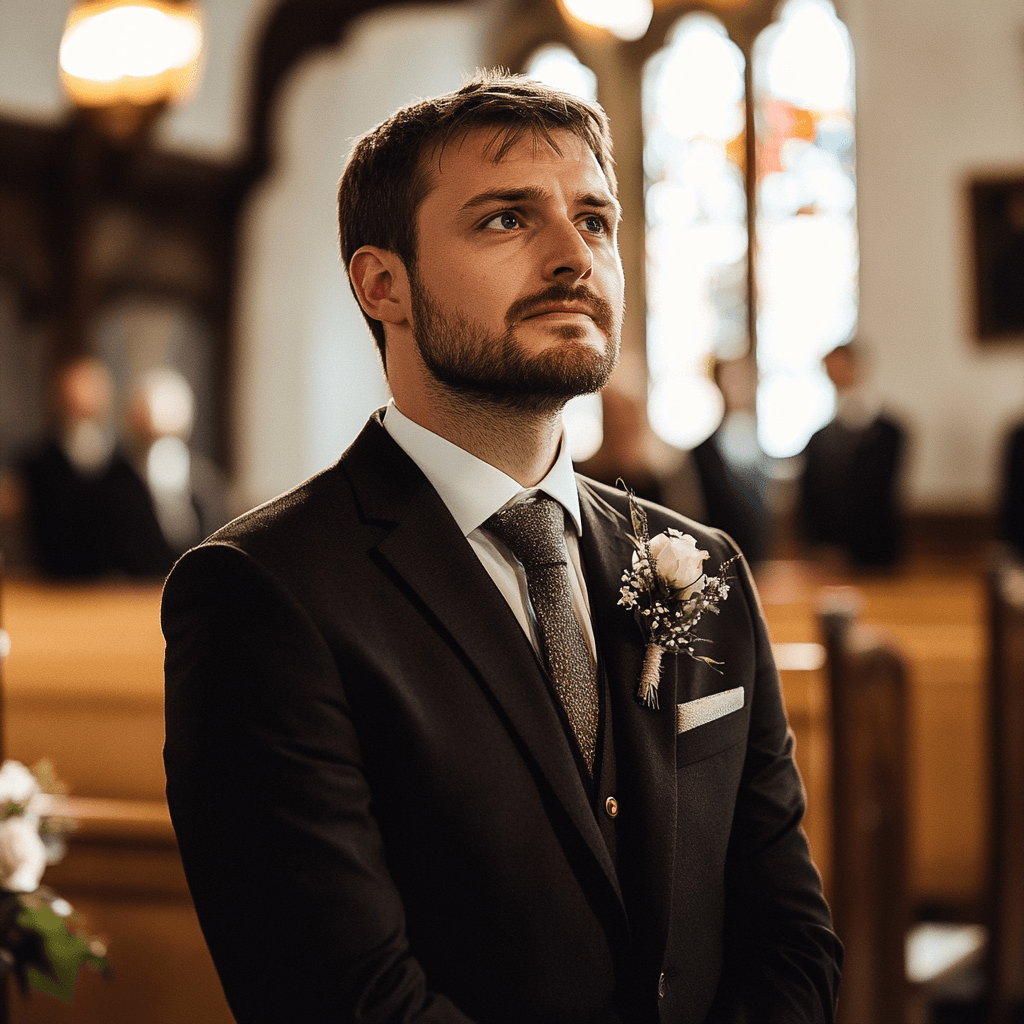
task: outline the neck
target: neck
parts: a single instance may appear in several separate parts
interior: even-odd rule
[[[557,457],[562,431],[561,410],[543,411],[511,409],[505,404],[479,399],[469,399],[445,389],[433,389],[428,400],[418,401],[411,395],[395,395],[396,405],[404,415],[502,471],[524,487],[534,487],[547,474]]]

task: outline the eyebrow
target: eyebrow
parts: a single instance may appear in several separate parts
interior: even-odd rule
[[[460,212],[471,212],[482,207],[497,205],[517,205],[526,202],[541,202],[549,198],[550,193],[538,186],[525,186],[521,188],[488,190],[474,195],[461,206]],[[617,219],[621,217],[621,206],[615,198],[608,194],[588,193],[575,195],[575,201],[581,205],[602,210],[613,210]]]

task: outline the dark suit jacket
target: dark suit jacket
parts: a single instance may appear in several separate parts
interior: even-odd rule
[[[1002,488],[999,518],[999,528],[1000,538],[1012,545],[1017,558],[1024,558],[1024,424],[1018,424],[1011,431],[1006,440],[1003,456],[1002,475]]]
[[[19,468],[26,492],[26,516],[34,560],[41,570],[52,577],[80,579],[120,574],[136,577],[164,577],[174,563],[175,555],[163,536],[147,486],[122,452],[116,448],[106,466],[94,474],[84,474],[73,466],[55,440],[45,439],[23,458]]]
[[[639,706],[633,698],[644,651],[636,621],[616,601],[630,553],[623,495],[580,478],[585,569],[613,724],[619,806],[616,868],[579,775],[537,657],[511,611],[430,484],[374,418],[336,466],[230,525],[179,561],[165,589],[168,799],[195,905],[232,1009],[240,1022],[399,1021],[578,1024],[831,1021],[839,951],[802,832],[803,797],[763,622],[746,568],[737,562],[735,585],[720,614],[701,623],[724,674],[685,657],[665,658],[659,711]],[[677,736],[675,704],[742,685],[743,709]],[[734,551],[727,538],[651,506],[651,533],[681,525],[710,553],[710,572]]]
[[[899,475],[906,445],[906,433],[901,424],[883,413],[866,426],[855,430],[836,418],[813,434],[803,452],[804,467],[799,486],[798,511],[804,536],[810,543],[836,545],[845,551],[855,565],[866,567],[888,567],[898,562],[901,546],[901,519],[898,497]]]

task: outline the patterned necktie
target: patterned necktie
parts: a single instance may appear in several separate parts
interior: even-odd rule
[[[524,567],[530,597],[540,629],[541,641],[552,683],[563,705],[589,770],[593,772],[598,723],[598,701],[595,671],[585,633],[574,612],[564,533],[564,514],[560,504],[549,497],[521,502],[490,517],[483,526],[505,543]]]

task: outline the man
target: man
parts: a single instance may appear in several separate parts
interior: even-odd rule
[[[225,528],[178,563],[166,586],[168,798],[197,912],[238,1021],[498,1022],[568,1024],[831,1021],[839,951],[800,826],[803,800],[763,622],[746,568],[735,562],[733,592],[700,627],[722,669],[681,656],[664,657],[657,710],[634,699],[646,645],[634,617],[617,602],[632,553],[624,494],[573,476],[559,415],[567,398],[603,385],[615,363],[624,297],[616,234],[618,212],[607,122],[601,109],[520,79],[485,73],[456,93],[400,111],[357,143],[339,188],[341,244],[351,283],[376,338],[394,398],[332,468]],[[532,550],[513,556],[506,509],[556,511],[553,545],[567,551],[539,566],[552,586],[537,584]],[[727,537],[648,505],[652,535],[676,526],[695,536],[713,571],[735,553]]]
[[[798,489],[798,514],[804,537],[810,544],[835,548],[859,569],[893,569],[901,554],[902,515],[900,505],[900,475],[907,445],[906,429],[869,394],[864,377],[864,354],[861,343],[855,340],[836,347],[823,357],[823,367],[836,389],[836,415],[811,436],[802,453],[803,467]]]
[[[51,383],[52,428],[24,454],[18,467],[31,550],[35,565],[50,578],[85,580],[109,576],[164,577],[176,557],[163,534],[149,490],[122,447],[116,444],[110,421],[114,394],[113,381],[107,365],[93,357],[78,357],[59,367]]]

